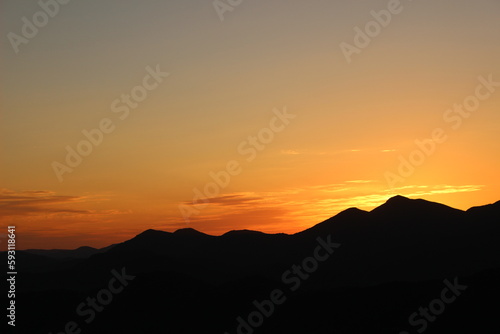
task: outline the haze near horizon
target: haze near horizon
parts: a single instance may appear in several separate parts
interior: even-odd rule
[[[38,3],[9,0],[2,3],[2,73],[0,169],[0,235],[8,225],[17,225],[19,248],[75,248],[83,245],[101,247],[130,238],[147,229],[173,231],[187,226],[215,236],[237,229],[292,233],[304,230],[351,206],[370,211],[396,194],[442,203],[463,210],[499,200],[500,140],[500,92],[499,2],[493,1],[357,1],[246,1],[225,11],[209,2],[123,0],[70,2],[49,8]]]

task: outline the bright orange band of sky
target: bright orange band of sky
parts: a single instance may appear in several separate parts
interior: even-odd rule
[[[369,210],[396,194],[439,202],[461,209],[495,202],[500,199],[500,112],[500,42],[500,2],[487,0],[471,1],[362,1],[247,1],[223,13],[209,2],[163,1],[74,1],[61,6],[45,21],[39,2],[3,1],[2,18],[0,146],[1,207],[0,235],[5,234],[7,225],[16,225],[18,248],[74,248],[84,245],[100,247],[125,240],[149,228],[171,231],[188,226],[213,235],[239,229],[295,233],[353,206]],[[26,21],[39,25],[30,31]]]

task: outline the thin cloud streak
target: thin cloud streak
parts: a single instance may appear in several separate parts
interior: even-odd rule
[[[206,230],[206,226],[217,226],[217,230],[250,228],[256,225],[266,232],[277,231],[282,228],[281,232],[294,233],[311,226],[351,207],[357,207],[364,210],[370,210],[384,203],[389,198],[393,196],[387,189],[374,193],[372,186],[377,182],[372,180],[351,180],[343,183],[286,189],[280,191],[261,193],[255,192],[235,193],[210,199],[198,217],[190,223],[191,227],[198,228]],[[419,198],[437,195],[480,191],[484,185],[448,185],[418,186],[406,186],[395,189],[401,195],[412,198]],[[360,186],[367,186],[366,195],[352,195],[360,193]],[[172,222],[175,226],[181,226],[176,223]],[[259,216],[253,213],[259,211]],[[334,193],[336,198],[331,198]]]
[[[121,213],[117,210],[94,210],[73,208],[70,206],[81,205],[91,200],[90,196],[78,196],[56,195],[55,192],[44,190],[32,190],[17,192],[6,189],[0,189],[0,213],[4,216],[42,216],[62,214],[77,215],[93,215],[97,214],[104,215],[116,214]]]

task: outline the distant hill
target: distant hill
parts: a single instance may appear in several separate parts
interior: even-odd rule
[[[73,250],[55,249],[51,250],[37,249],[31,249],[25,250],[25,252],[33,254],[45,256],[50,258],[61,259],[66,259],[70,258],[77,259],[84,259],[96,254],[100,253],[105,252],[116,245],[111,245],[101,249],[98,249],[86,246],[83,246]]]
[[[84,333],[121,333],[237,333],[237,316],[244,317],[254,310],[253,301],[266,299],[275,288],[287,292],[287,302],[276,309],[276,314],[266,319],[263,325],[252,329],[252,333],[397,333],[408,328],[408,316],[439,296],[444,280],[458,278],[470,286],[461,298],[428,329],[428,333],[466,333],[481,328],[485,334],[491,325],[488,319],[497,309],[486,308],[488,300],[500,297],[498,282],[500,276],[500,202],[463,211],[433,202],[396,196],[369,212],[352,207],[304,231],[294,234],[267,234],[255,231],[231,231],[219,236],[211,236],[192,229],[182,229],[172,233],[154,230],[148,230],[127,241],[100,250],[84,247],[73,250],[30,250],[21,252],[20,262],[25,262],[23,274],[19,276],[20,303],[25,302],[24,311],[40,321],[37,325],[27,322],[20,324],[23,333],[56,332],[71,318],[78,318],[73,309],[89,295],[95,294],[109,284],[111,270],[123,268],[137,278],[90,324],[83,323]],[[45,312],[35,305],[47,305]]]

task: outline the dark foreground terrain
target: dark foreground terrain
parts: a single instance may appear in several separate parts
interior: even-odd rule
[[[435,203],[396,196],[370,212],[351,208],[307,230],[293,235],[276,234],[271,235],[253,231],[232,231],[218,237],[207,235],[191,229],[179,230],[173,233],[149,230],[128,241],[99,250],[86,247],[70,251],[50,251],[30,250],[17,253],[18,274],[16,285],[16,329],[2,325],[10,333],[76,334],[121,333],[141,334],[156,333],[245,333],[301,333],[498,333],[500,325],[500,202],[463,211]]]

